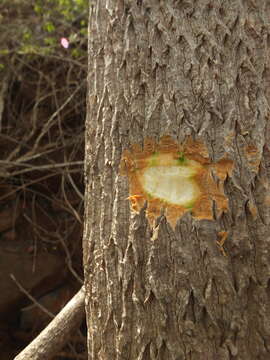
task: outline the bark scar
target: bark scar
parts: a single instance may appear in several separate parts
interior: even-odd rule
[[[178,144],[169,136],[163,136],[158,142],[150,138],[146,138],[142,147],[137,144],[131,145],[130,149],[124,151],[122,157],[120,169],[122,175],[127,176],[129,181],[129,190],[130,196],[126,199],[130,200],[132,210],[138,212],[144,205],[147,200],[147,206],[146,215],[152,225],[159,215],[164,212],[170,224],[175,227],[177,220],[187,211],[191,212],[192,216],[197,219],[213,220],[213,200],[217,205],[217,213],[218,217],[228,210],[228,200],[225,195],[223,185],[226,178],[232,174],[233,168],[233,161],[229,159],[225,156],[217,162],[213,163],[210,161],[208,151],[205,145],[200,141],[188,137],[183,144]],[[216,182],[211,171],[214,171],[219,180]]]

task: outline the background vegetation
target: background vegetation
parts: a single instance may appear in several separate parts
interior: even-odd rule
[[[37,309],[27,305],[32,304],[27,297],[10,278],[8,274],[13,273],[19,284],[36,297],[41,303],[45,303],[51,313],[57,313],[63,305],[81,285],[82,272],[81,255],[81,243],[84,185],[83,169],[85,104],[87,65],[87,36],[88,0],[2,0],[0,6],[0,189],[0,257],[7,257],[14,252],[26,261],[24,268],[28,268],[28,260],[31,271],[22,272],[12,259],[0,270],[3,275],[2,292],[8,294],[9,287],[13,286],[12,291],[13,298],[2,299],[0,311],[7,316],[1,319],[0,334],[4,334],[4,339],[0,344],[1,352],[5,359],[13,359],[14,355],[30,341],[50,319],[47,315],[37,316]],[[84,336],[80,331],[72,342],[54,359],[86,359]],[[45,255],[48,271],[41,270]]]

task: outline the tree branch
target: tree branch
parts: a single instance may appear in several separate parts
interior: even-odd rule
[[[84,314],[84,303],[85,291],[83,286],[65,306],[61,311],[41,333],[19,354],[15,358],[14,360],[48,360],[59,350],[63,347],[68,340],[68,335],[81,324]]]

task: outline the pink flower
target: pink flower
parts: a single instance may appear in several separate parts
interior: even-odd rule
[[[62,46],[66,49],[69,47],[69,43],[68,39],[63,37],[62,39],[61,37],[61,41],[60,41]]]

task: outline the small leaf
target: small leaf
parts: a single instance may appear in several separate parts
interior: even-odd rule
[[[44,24],[44,28],[47,32],[52,33],[54,30],[55,32],[55,27],[52,22],[48,22]]]

